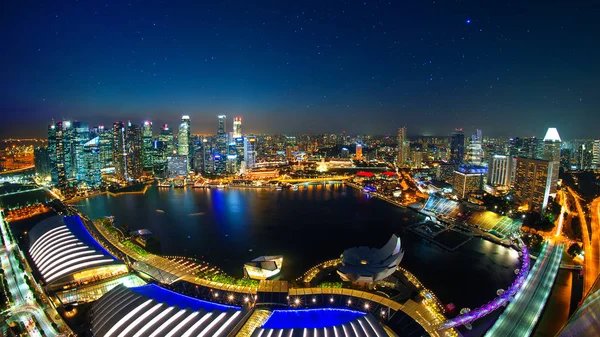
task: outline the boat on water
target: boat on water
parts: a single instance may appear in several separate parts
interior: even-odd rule
[[[292,185],[291,189],[294,191],[296,191],[300,188],[296,185]]]
[[[169,188],[173,185],[172,184],[170,181],[166,180],[159,180],[158,185],[158,187],[165,187]]]

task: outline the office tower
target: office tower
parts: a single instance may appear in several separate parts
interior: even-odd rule
[[[155,153],[154,169],[158,175],[165,175],[167,170],[167,157],[175,155],[174,138],[172,130],[168,126],[167,124],[164,124],[162,128],[158,137],[158,141],[154,143]]]
[[[469,143],[468,150],[467,160],[470,164],[475,165],[481,165],[483,161],[482,132],[478,128],[475,133],[472,134],[471,139]]]
[[[462,129],[455,129],[451,136],[451,140],[450,149],[451,152],[450,159],[451,162],[458,165],[462,163],[464,159],[464,134]]]
[[[115,170],[116,176],[125,180],[127,171],[126,168],[126,147],[126,131],[125,124],[121,121],[113,123],[112,134],[112,151],[113,163]]]
[[[363,159],[362,150],[362,145],[358,143],[357,145],[356,143],[355,158],[357,160],[361,160]]]
[[[144,121],[142,125],[142,162],[143,170],[147,172],[152,172],[154,167],[154,157],[153,136],[152,121]]]
[[[412,154],[412,167],[418,169],[422,168],[422,162],[425,152],[418,151],[414,151]]]
[[[233,139],[242,137],[242,118],[240,117],[235,117],[233,123]]]
[[[188,172],[188,157],[183,155],[174,155],[167,157],[167,178],[174,178],[182,176],[187,176]]]
[[[436,179],[440,181],[451,183],[453,182],[454,176],[454,171],[456,170],[457,166],[453,164],[444,163],[440,163],[437,167],[436,172]]]
[[[513,173],[513,158],[509,156],[503,155],[491,155],[489,158],[488,167],[487,184],[491,186],[498,186],[507,188],[511,186]]]
[[[84,145],[90,140],[89,133],[89,128],[88,124],[84,122],[79,122],[77,121],[72,123],[73,136],[72,140],[73,162],[73,169],[74,179],[78,182],[85,180],[86,172],[85,168],[86,166],[86,161],[84,151]]]
[[[210,174],[214,173],[214,160],[213,153],[214,151],[212,142],[208,139],[204,137],[202,145],[203,159],[204,157],[203,164],[203,172]]]
[[[101,175],[102,163],[100,159],[101,150],[100,145],[100,138],[101,137],[97,136],[84,144],[83,149],[84,153],[83,158],[83,170],[85,173],[82,180],[86,187],[91,188],[99,188],[102,182]]]
[[[194,173],[198,174],[202,173],[204,164],[204,154],[203,149],[204,148],[200,147],[194,151],[193,167]]]
[[[233,142],[228,145],[227,166],[227,172],[232,174],[238,172],[239,167],[238,164],[238,160],[236,144],[237,143]]]
[[[533,211],[543,213],[547,206],[548,198],[550,194],[551,184],[552,165],[549,161],[536,159],[519,157],[516,161],[516,165],[513,191],[516,202],[520,203],[524,210]]]
[[[112,143],[113,139],[112,130],[108,130],[104,128],[105,127],[101,125],[97,127],[97,131],[99,139],[99,146],[100,156],[101,168],[106,168],[113,167],[113,147]]]
[[[218,174],[222,174],[226,172],[226,159],[228,152],[228,135],[226,129],[226,115],[218,115],[218,124],[215,142],[216,144],[215,150],[213,154],[215,173]]]
[[[178,156],[185,156],[189,159],[187,160],[188,168],[189,172],[190,159],[189,161],[190,155],[190,140],[191,142],[190,135],[190,118],[188,115],[184,115],[179,126],[178,132],[177,151]]]
[[[397,135],[397,149],[398,153],[397,160],[397,167],[408,167],[408,162],[409,142],[407,136],[407,131],[406,127],[398,128]]]
[[[240,168],[242,163],[244,160],[244,137],[239,137],[234,139],[235,146],[236,150],[237,160],[238,169]]]
[[[453,188],[454,193],[456,194],[458,198],[463,199],[467,198],[471,193],[477,193],[481,192],[483,185],[483,177],[486,172],[485,168],[480,166],[464,165],[460,165],[458,170],[454,171]]]
[[[592,146],[591,164],[594,169],[600,169],[600,140],[594,140]]]
[[[48,143],[47,150],[50,168],[50,173],[51,181],[53,185],[58,185],[57,159],[56,155],[57,145],[57,128],[54,122],[48,126]]]
[[[349,158],[349,149],[345,147],[344,146],[341,150],[340,157],[343,158]],[[286,156],[287,158],[291,158],[292,156],[292,150],[291,146],[288,146],[286,149]],[[289,155],[288,153],[289,150]]]
[[[126,142],[126,161],[127,179],[131,180],[135,180],[139,179],[142,175],[143,171],[142,152],[142,131],[139,125],[134,125],[129,122],[128,124]]]
[[[556,128],[549,128],[543,140],[543,159],[549,161],[551,169],[550,174],[551,174],[550,181],[550,190],[549,194],[553,196],[556,194],[557,187],[558,183],[558,177],[560,166],[560,155],[561,141],[560,137]]]
[[[255,167],[256,154],[257,140],[255,136],[251,135],[250,136],[246,136],[244,139],[244,160],[246,167],[246,168],[251,169]]]
[[[49,153],[49,147],[43,146],[36,146],[34,149],[34,160],[35,174],[40,178],[45,180],[51,176],[51,165]]]

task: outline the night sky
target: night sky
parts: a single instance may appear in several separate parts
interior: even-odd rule
[[[585,0],[461,1],[330,1],[270,0],[208,1],[45,1],[41,3],[19,0],[0,3],[0,112],[3,124],[0,137],[44,136],[49,120],[62,118],[109,125],[116,120],[153,120],[156,133],[160,123],[176,124],[183,113],[192,116],[192,132],[216,132],[216,114],[228,114],[228,129],[234,116],[244,117],[244,132],[338,132],[345,130],[353,134],[391,134],[400,126],[407,126],[411,135],[447,135],[454,127],[463,127],[468,134],[481,127],[485,136],[543,136],[547,127],[557,126],[563,138],[600,137],[600,1]]]

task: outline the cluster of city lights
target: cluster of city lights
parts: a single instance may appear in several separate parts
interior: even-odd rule
[[[522,254],[522,266],[516,279],[507,291],[504,292],[492,301],[471,311],[444,322],[440,327],[440,329],[447,329],[471,323],[491,313],[507,303],[522,287],[528,275],[530,261],[529,252],[526,245],[522,242],[520,242],[520,246]],[[545,244],[544,250],[548,247]]]

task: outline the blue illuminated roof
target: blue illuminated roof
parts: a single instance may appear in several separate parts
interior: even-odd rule
[[[215,310],[225,311],[229,309],[240,310],[240,307],[226,305],[205,301],[184,295],[158,286],[153,284],[143,286],[130,288],[133,291],[148,298],[154,299],[158,302],[167,304],[170,306],[177,306],[181,308],[190,308],[195,311],[202,309],[208,312]]]
[[[302,328],[320,328],[338,325],[347,323],[361,317],[366,316],[366,313],[362,312],[345,309],[324,308],[322,309],[288,310],[274,310],[272,314],[262,327],[266,329],[279,329]]]
[[[84,243],[91,248],[97,251],[102,252],[102,254],[113,259],[114,261],[118,259],[111,254],[101,245],[94,239],[85,227],[80,217],[78,216],[64,216],[63,221],[65,225],[77,239]]]

